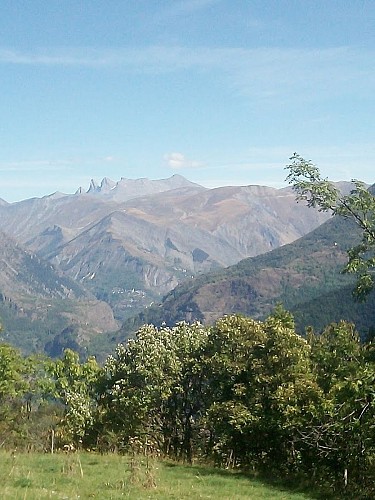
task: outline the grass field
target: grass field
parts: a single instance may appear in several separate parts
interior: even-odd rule
[[[299,500],[313,498],[305,494],[297,493],[266,484],[259,480],[248,477],[243,474],[200,466],[189,466],[140,457],[133,458],[119,455],[99,455],[90,453],[54,454],[22,454],[1,452],[0,457],[0,499],[42,499],[46,498],[61,499],[111,499],[128,498],[136,500],[141,499],[216,499],[250,499]]]

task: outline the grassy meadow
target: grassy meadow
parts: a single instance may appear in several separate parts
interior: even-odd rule
[[[190,466],[143,457],[132,457],[113,454],[101,455],[90,453],[53,454],[19,453],[0,452],[0,499],[42,499],[46,498],[63,499],[87,499],[91,498],[106,499],[128,498],[136,500],[141,499],[220,499],[250,499],[299,500],[313,498],[307,494],[290,491],[279,486],[267,484],[258,479],[239,473],[195,465]]]

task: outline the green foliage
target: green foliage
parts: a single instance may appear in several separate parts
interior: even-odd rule
[[[340,196],[339,191],[329,182],[327,178],[322,178],[319,170],[310,160],[306,160],[296,153],[290,158],[291,162],[288,166],[289,173],[286,179],[293,187],[297,193],[297,200],[306,200],[309,207],[313,207],[323,211],[335,210]]]
[[[0,404],[3,405],[6,399],[18,396],[26,392],[28,386],[24,376],[26,369],[24,361],[18,350],[6,344],[0,344]]]
[[[338,474],[334,475],[333,471],[341,472],[341,476],[345,475],[354,488],[372,488],[373,462],[375,454],[374,427],[375,406],[374,395],[375,365],[367,353],[368,347],[361,344],[352,324],[341,322],[337,324],[329,325],[320,336],[310,332],[308,339],[311,346],[311,357],[318,382],[324,393],[319,421],[301,432],[301,440],[310,448],[310,452],[314,457],[315,464],[319,464],[320,469],[331,471],[332,481],[337,482],[342,480]]]
[[[238,315],[225,316],[209,328],[183,323],[174,328],[146,326],[140,329],[135,339],[117,349],[116,357],[109,358],[104,371],[106,383],[102,390],[106,419],[103,424],[116,431],[123,443],[132,438],[152,440],[166,453],[190,460],[192,455],[211,457],[222,465],[273,469],[279,472],[313,474],[321,483],[359,495],[360,490],[372,491],[370,479],[374,471],[373,381],[375,377],[372,344],[364,346],[353,326],[344,322],[329,325],[320,336],[311,331],[305,340],[296,333],[293,316],[279,305],[268,319],[262,322]]]
[[[296,153],[290,158],[291,163],[286,167],[289,173],[286,179],[293,187],[297,194],[297,200],[306,200],[309,207],[316,207],[320,210],[326,211],[330,210],[334,214],[352,220],[359,226],[362,234],[362,242],[348,251],[348,262],[344,269],[344,273],[357,273],[358,279],[353,295],[360,300],[364,300],[374,287],[374,277],[372,272],[375,267],[375,197],[366,187],[363,183],[357,180],[353,180],[354,187],[349,195],[342,195],[327,179],[323,179],[318,168],[310,160],[306,160]]]
[[[13,448],[44,451],[50,447],[50,430],[55,424],[59,409],[50,398],[51,394],[51,385],[49,376],[46,370],[46,360],[41,356],[22,357],[19,352],[10,346],[3,344],[0,348],[0,362],[1,366],[0,375],[0,385],[2,389],[0,409],[0,443],[8,448]]]
[[[226,317],[220,320],[214,325],[211,336],[212,340],[213,385],[214,389],[213,404],[208,410],[209,420],[214,438],[213,450],[225,462],[229,456],[234,463],[243,464],[255,462],[259,464],[287,463],[293,460],[295,435],[301,422],[306,423],[314,412],[314,406],[320,395],[319,389],[315,383],[311,373],[309,356],[310,350],[305,340],[295,333],[291,316],[279,309],[264,323],[237,316]]]
[[[99,370],[99,367],[94,357],[90,357],[86,362],[80,363],[78,353],[66,348],[64,352],[63,357],[55,362],[51,361],[48,366],[48,370],[52,378],[51,395],[63,404],[65,408],[65,412],[63,417],[58,426],[60,438],[63,443],[74,443],[76,447],[84,444],[93,430],[95,417],[97,409],[94,397]]]
[[[325,393],[329,392],[335,384],[337,380],[345,379],[355,375],[363,361],[363,349],[359,337],[352,324],[341,321],[340,323],[327,326],[321,334],[316,334],[312,331],[308,332],[307,338],[312,350],[311,357],[320,387],[322,387]]]
[[[55,447],[72,444],[104,451],[111,449],[144,453],[146,460],[161,454],[191,462],[197,458],[210,459],[223,466],[271,471],[279,475],[302,475],[329,488],[342,498],[346,494],[351,498],[372,498],[375,493],[373,478],[375,471],[375,351],[372,335],[364,345],[352,324],[343,321],[329,324],[320,335],[311,329],[304,339],[296,333],[293,316],[279,304],[265,322],[238,315],[223,316],[211,327],[194,324],[181,323],[172,328],[145,325],[126,344],[120,345],[101,369],[93,357],[81,363],[78,353],[67,349],[61,359],[55,361],[38,357],[23,358],[15,349],[2,344],[0,351],[0,382],[3,414],[0,426],[0,439],[7,447],[17,446],[48,450],[55,436]],[[156,481],[150,476],[150,484]]]
[[[191,461],[192,455],[193,419],[200,411],[204,394],[204,379],[201,361],[207,336],[207,330],[199,324],[189,325],[182,323],[171,329],[164,327],[159,329],[149,325],[142,327],[134,339],[129,340],[126,345],[119,345],[114,356],[108,358],[104,368],[103,393],[102,403],[106,413],[106,420],[112,430],[119,432],[126,442],[129,438],[150,439],[159,444],[166,453],[184,457]]]

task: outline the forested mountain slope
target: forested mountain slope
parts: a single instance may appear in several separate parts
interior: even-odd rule
[[[4,328],[3,339],[21,347],[26,351],[43,350],[46,342],[66,327],[74,325],[77,334],[82,340],[96,334],[116,330],[118,326],[108,304],[99,301],[79,284],[60,273],[49,263],[45,261],[35,254],[27,250],[4,233],[0,233],[0,315]]]
[[[142,323],[165,324],[171,325],[183,320],[191,321],[196,320],[209,324],[225,314],[239,313],[258,318],[265,318],[278,302],[295,315],[297,326],[302,333],[306,326],[311,325],[318,329],[324,327],[327,323],[344,319],[355,322],[358,327],[364,334],[371,325],[375,325],[375,306],[374,294],[370,295],[366,303],[357,303],[353,300],[352,291],[355,279],[350,275],[343,275],[341,271],[346,261],[346,250],[358,241],[360,236],[357,227],[350,220],[334,217],[297,241],[259,256],[246,259],[224,270],[202,276],[181,285],[168,294],[160,305],[154,306],[135,318],[124,323],[121,335],[126,336]]]

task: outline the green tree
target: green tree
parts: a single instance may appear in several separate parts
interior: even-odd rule
[[[28,381],[29,368],[18,350],[11,346],[6,344],[0,344],[0,440],[3,444],[11,446],[21,433],[22,421],[27,411],[27,405],[25,396],[29,389],[29,379]]]
[[[219,319],[213,326],[210,332],[208,344],[209,365],[208,378],[210,387],[209,406],[207,413],[207,424],[210,434],[210,450],[219,462],[230,464],[243,464],[262,453],[262,444],[257,435],[259,424],[263,414],[257,383],[260,363],[259,359],[265,346],[266,336],[261,323],[252,319],[238,315],[231,315]]]
[[[323,178],[319,170],[310,160],[306,160],[296,153],[290,158],[291,162],[286,168],[289,172],[286,179],[293,187],[297,194],[297,200],[306,200],[309,207],[315,207],[322,211],[331,211],[333,215],[337,215],[351,220],[360,228],[362,236],[359,244],[348,250],[348,262],[343,272],[356,273],[358,277],[356,286],[353,292],[357,299],[364,300],[374,287],[375,249],[375,197],[366,187],[364,183],[358,180],[352,180],[354,187],[348,195],[342,194],[327,178]]]
[[[279,307],[274,315],[262,322],[239,316],[229,316],[218,320],[212,329],[209,340],[211,356],[211,365],[210,384],[213,390],[212,403],[208,411],[209,424],[212,436],[212,449],[224,462],[229,460],[242,465],[250,463],[285,466],[296,463],[299,459],[296,447],[298,443],[298,430],[307,425],[315,418],[316,410],[315,406],[320,404],[321,392],[314,380],[310,367],[310,348],[306,341],[295,332],[293,318]]]
[[[88,443],[95,424],[98,417],[97,412],[96,398],[97,384],[100,368],[94,357],[89,357],[87,361],[83,363],[80,362],[78,353],[69,349],[66,349],[61,359],[49,362],[48,370],[52,378],[51,395],[63,404],[65,409],[64,415],[59,426],[60,427],[61,439],[63,443],[72,443],[77,446]]]
[[[173,328],[161,327],[160,329],[150,325],[143,326],[137,333],[134,339],[130,339],[126,344],[117,347],[115,356],[111,356],[107,359],[104,369],[101,404],[105,410],[105,427],[115,432],[125,444],[131,439],[156,443],[165,453],[191,460],[194,437],[202,410],[205,385],[202,361],[207,337],[207,329],[198,323],[192,324],[180,323]]]
[[[361,344],[359,337],[352,324],[342,321],[340,323],[328,325],[321,334],[309,333],[307,339],[311,348],[312,367],[319,384],[324,393],[319,420],[301,431],[301,439],[310,450],[313,462],[319,469],[321,474],[328,473],[337,483],[364,487],[368,483],[372,483],[375,446],[374,435],[375,430],[374,421],[375,411],[374,398],[375,394],[374,383],[375,378],[374,363],[367,354],[367,347]]]
[[[337,323],[332,323],[325,328],[322,333],[317,334],[312,331],[308,331],[307,338],[308,342],[311,347],[311,358],[315,373],[320,387],[328,394],[337,381],[349,378],[356,374],[360,366],[363,362],[364,351],[358,334],[355,329],[354,325],[344,321]]]
[[[8,399],[24,394],[26,391],[28,386],[25,377],[26,366],[22,357],[18,350],[11,346],[6,344],[0,344],[0,405],[3,406]]]

